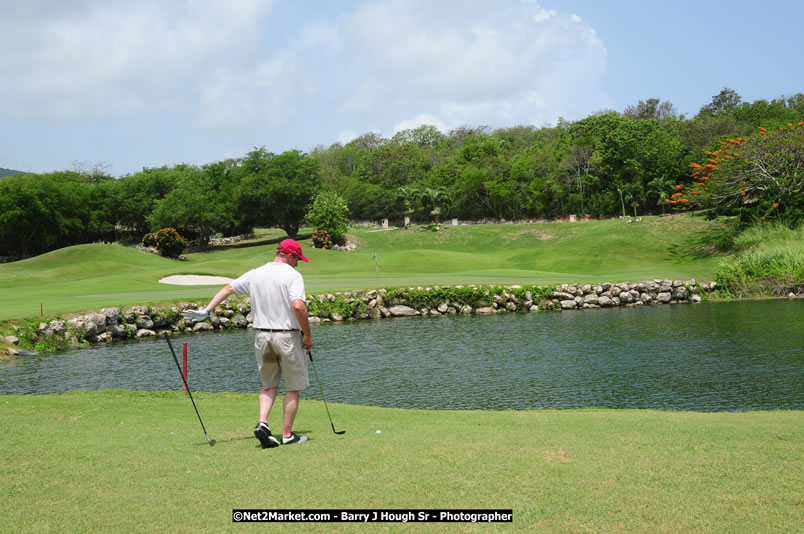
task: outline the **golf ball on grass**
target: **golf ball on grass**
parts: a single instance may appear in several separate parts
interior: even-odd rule
[[[376,434],[381,434],[381,430],[378,429],[376,432]]]

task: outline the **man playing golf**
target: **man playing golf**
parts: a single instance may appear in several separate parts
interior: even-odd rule
[[[268,425],[268,417],[277,394],[281,375],[285,386],[283,429],[281,445],[307,442],[307,437],[295,435],[292,430],[299,403],[299,392],[309,386],[305,354],[310,352],[312,345],[312,337],[308,318],[303,277],[296,269],[299,259],[308,262],[299,243],[291,238],[280,243],[273,261],[246,273],[219,290],[206,307],[200,310],[187,310],[182,313],[185,318],[195,321],[207,319],[211,311],[232,293],[249,296],[251,300],[252,322],[256,331],[255,346],[255,355],[262,382],[262,388],[259,395],[260,415],[254,433],[264,449],[279,446],[281,442],[273,436]],[[299,338],[299,329],[304,334]]]

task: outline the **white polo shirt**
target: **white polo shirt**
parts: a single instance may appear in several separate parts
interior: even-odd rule
[[[302,275],[288,264],[277,262],[271,262],[247,272],[235,280],[230,284],[236,294],[249,296],[251,300],[252,321],[254,328],[287,330],[301,329],[292,307],[292,302],[297,299],[306,302],[304,283]]]

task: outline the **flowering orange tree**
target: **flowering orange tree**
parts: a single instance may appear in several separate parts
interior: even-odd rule
[[[793,226],[804,220],[804,122],[792,123],[771,130],[758,126],[758,132],[748,138],[737,137],[720,140],[715,151],[704,150],[705,158],[700,162],[690,163],[692,183],[676,185],[676,191],[668,202],[677,209],[692,209],[707,210],[714,216],[719,215],[736,216],[741,226],[778,219]]]

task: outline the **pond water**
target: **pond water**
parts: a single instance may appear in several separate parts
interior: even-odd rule
[[[774,300],[568,312],[407,318],[315,325],[313,354],[328,402],[420,409],[504,409],[643,408],[704,411],[733,411],[767,409],[804,409],[804,301]],[[0,361],[0,394],[39,394],[78,390],[128,389],[164,390],[181,388],[181,380],[164,338],[122,342],[62,353]],[[180,359],[182,342],[188,342],[191,391],[257,392],[260,386],[252,349],[252,330],[193,334],[172,339]],[[301,396],[321,399],[313,370],[309,370],[311,386]]]

